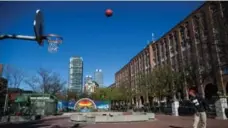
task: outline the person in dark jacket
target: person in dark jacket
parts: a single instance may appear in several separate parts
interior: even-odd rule
[[[189,95],[191,96],[190,100],[195,110],[194,119],[193,128],[206,128],[207,120],[206,110],[209,108],[207,103],[203,98],[198,95],[197,95],[195,90],[189,90]]]

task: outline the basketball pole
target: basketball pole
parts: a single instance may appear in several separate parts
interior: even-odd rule
[[[14,35],[16,34],[10,35],[12,34],[7,34],[5,35],[0,35],[0,40],[7,39],[14,39],[23,40],[27,40],[36,41],[36,37],[34,36],[18,35]]]

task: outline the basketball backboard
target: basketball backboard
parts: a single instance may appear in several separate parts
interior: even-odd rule
[[[36,41],[40,44],[38,45],[43,45],[43,36],[44,32],[43,34],[44,28],[44,22],[42,12],[40,10],[36,10],[36,13],[34,22],[33,26],[34,24],[34,30],[36,38]]]
[[[6,34],[0,35],[0,40],[7,39],[13,39],[26,40],[37,41],[40,46],[43,46],[44,42],[42,41],[46,40],[48,44],[48,48],[49,52],[57,52],[58,50],[58,46],[62,43],[63,39],[61,36],[54,34],[50,34],[44,35],[44,21],[42,13],[40,10],[36,10],[35,21],[34,19],[33,25],[35,36],[20,35],[10,34]]]

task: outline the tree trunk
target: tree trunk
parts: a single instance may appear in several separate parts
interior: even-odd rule
[[[152,101],[153,112],[155,112],[155,107],[154,102],[154,98],[153,96]]]
[[[159,97],[158,101],[159,113],[161,113],[161,103],[160,102],[162,98],[161,93],[161,91]]]
[[[184,96],[186,100],[189,100],[189,96],[187,84],[185,81],[184,85],[185,83],[184,88],[184,92],[185,96]]]

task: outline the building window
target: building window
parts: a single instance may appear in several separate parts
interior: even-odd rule
[[[179,46],[178,42],[177,44],[176,42],[176,47],[175,47],[177,52],[178,52]]]
[[[173,35],[171,33],[169,36],[169,40],[170,44],[169,42],[171,48],[172,47],[173,47],[174,42],[173,41]]]
[[[201,11],[199,15],[200,15],[200,21],[203,28],[204,34],[207,32],[207,25],[206,16],[205,12]]]
[[[184,26],[181,26],[180,29],[181,43],[181,47],[184,48],[186,47],[186,43],[187,41],[185,37],[186,33],[185,35],[186,29]]]
[[[184,29],[185,27],[184,31],[185,35],[185,39],[189,39],[190,35],[189,23],[187,22],[185,22],[185,26]]]
[[[161,47],[162,51],[161,49],[162,58],[164,59],[165,57],[165,45],[163,41],[161,43]]]
[[[194,18],[193,19],[194,29],[193,27],[194,31],[194,35],[197,42],[201,41],[200,40],[200,28],[201,30],[200,26],[201,28],[200,23],[200,17],[196,15],[192,17]]]
[[[173,46],[170,50],[171,54],[174,54],[174,49]]]

